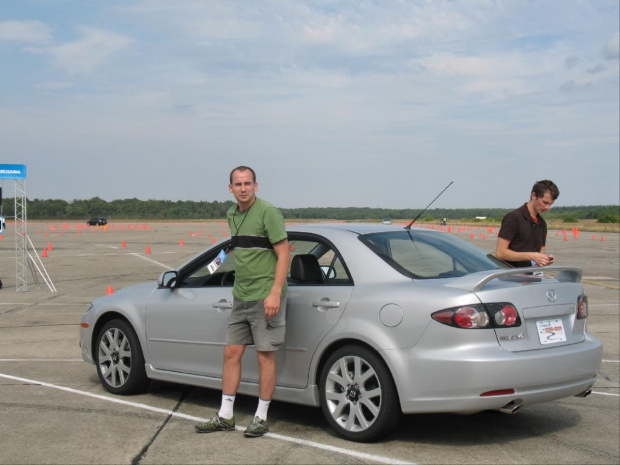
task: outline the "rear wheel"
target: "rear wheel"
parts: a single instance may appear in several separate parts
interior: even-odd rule
[[[146,375],[144,358],[138,338],[130,325],[123,320],[116,319],[106,323],[97,336],[96,359],[96,365],[99,378],[105,389],[112,393],[123,395],[132,394],[142,391],[147,385],[149,381]]]
[[[325,418],[338,434],[346,439],[361,442],[375,440],[391,432],[398,424],[401,414],[397,392],[391,375],[380,357],[370,350],[359,346],[346,346],[335,351],[328,359],[321,373],[320,384],[321,405]]]

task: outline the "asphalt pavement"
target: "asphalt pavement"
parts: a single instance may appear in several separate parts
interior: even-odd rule
[[[209,418],[220,406],[220,391],[157,382],[153,382],[144,394],[125,397],[113,396],[102,388],[94,366],[81,361],[78,339],[80,318],[91,300],[129,285],[154,280],[162,271],[175,267],[229,232],[223,221],[170,223],[144,222],[113,222],[106,228],[86,228],[73,222],[29,222],[28,234],[41,260],[43,274],[31,268],[27,292],[16,292],[16,266],[14,233],[11,223],[0,241],[0,277],[5,285],[0,291],[0,464],[94,463],[98,464],[227,463],[266,463],[325,464],[374,463],[615,464],[620,462],[620,360],[619,337],[620,235],[601,233],[549,231],[547,250],[556,256],[556,264],[574,265],[583,268],[583,284],[590,301],[589,331],[604,341],[604,360],[592,395],[586,398],[569,398],[522,408],[516,416],[489,412],[464,416],[444,414],[404,416],[397,431],[380,441],[366,444],[351,443],[338,437],[327,425],[319,409],[273,401],[269,411],[270,433],[262,438],[246,439],[240,431],[210,434],[195,434],[193,424]],[[451,233],[492,253],[496,239],[494,228],[451,226]],[[252,420],[257,399],[239,395],[235,405],[238,428],[243,429]],[[51,287],[42,277],[47,273]]]

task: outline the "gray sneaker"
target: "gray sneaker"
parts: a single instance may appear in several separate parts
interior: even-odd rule
[[[234,416],[230,419],[220,418],[218,414],[215,414],[211,420],[207,422],[195,425],[195,428],[198,433],[209,433],[219,431],[231,431],[235,429],[235,420]]]
[[[262,436],[269,431],[268,424],[265,420],[261,420],[258,416],[255,416],[251,423],[244,432],[245,437],[258,437]]]

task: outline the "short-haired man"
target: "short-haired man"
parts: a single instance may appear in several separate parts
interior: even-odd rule
[[[231,170],[229,190],[238,202],[228,212],[228,223],[231,230],[235,264],[235,280],[233,290],[233,307],[229,318],[222,376],[222,401],[220,410],[210,421],[196,425],[196,430],[201,433],[235,430],[233,407],[241,376],[241,359],[248,344],[255,344],[259,368],[259,404],[253,420],[243,434],[247,437],[260,437],[268,431],[267,412],[276,385],[276,368],[275,353],[284,341],[285,331],[285,298],[287,287],[286,277],[290,260],[289,246],[282,214],[276,207],[256,197],[257,185],[255,171],[243,165]]]
[[[551,180],[543,180],[535,183],[531,191],[530,200],[521,207],[509,213],[503,218],[496,247],[496,257],[516,267],[545,266],[554,262],[554,256],[545,253],[547,226],[541,214],[550,209],[552,205],[559,196],[559,189]]]

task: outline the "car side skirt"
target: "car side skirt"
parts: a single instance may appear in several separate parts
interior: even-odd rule
[[[212,389],[221,390],[221,378],[159,370],[148,364],[145,366],[147,377],[151,379]],[[280,401],[297,404],[311,406],[320,406],[320,400],[318,387],[315,384],[301,389],[282,386],[276,386],[273,399]],[[248,382],[241,380],[237,393],[251,396],[258,397],[258,383]]]

